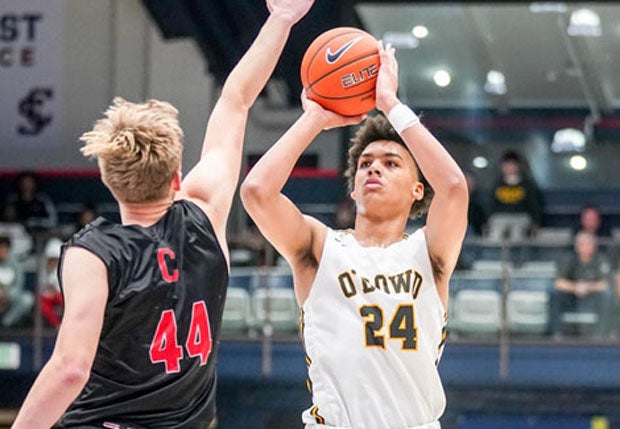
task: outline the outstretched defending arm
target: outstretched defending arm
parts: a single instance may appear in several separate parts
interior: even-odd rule
[[[292,26],[308,12],[314,0],[267,0],[267,6],[271,13],[252,45],[232,71],[228,77],[208,122],[200,161],[188,174],[182,184],[177,198],[188,198],[197,202],[206,212],[214,226],[220,243],[224,243],[226,223],[239,177],[245,128],[249,109],[258,97],[272,73],[288,38]]]
[[[436,138],[420,123],[416,115],[397,99],[398,77],[398,66],[395,56],[395,50],[390,46],[385,47],[380,43],[379,49],[381,61],[381,66],[377,80],[376,94],[377,98],[377,108],[385,114],[404,140],[417,162],[420,169],[435,192],[428,212],[425,230],[428,244],[428,249],[435,273],[435,280],[444,304],[447,304],[448,290],[448,280],[456,265],[467,225],[468,191],[465,176],[455,161]]]

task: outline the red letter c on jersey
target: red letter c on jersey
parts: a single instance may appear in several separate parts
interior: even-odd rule
[[[171,274],[166,263],[166,258],[173,260],[176,258],[174,253],[171,249],[167,248],[163,248],[158,250],[157,257],[158,264],[164,280],[169,283],[173,283],[177,281],[179,276],[179,273],[177,269],[174,269]]]

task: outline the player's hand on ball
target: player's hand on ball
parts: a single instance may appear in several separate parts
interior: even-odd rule
[[[377,42],[379,46],[380,66],[376,84],[376,104],[378,109],[384,113],[387,114],[391,108],[399,102],[397,97],[398,83],[398,64],[395,57],[395,48],[388,44],[384,47],[382,41]]]
[[[358,124],[367,117],[367,114],[352,116],[344,116],[324,108],[321,105],[307,97],[305,90],[303,90],[301,96],[302,107],[305,112],[313,114],[315,119],[317,119],[325,130],[345,126]]]

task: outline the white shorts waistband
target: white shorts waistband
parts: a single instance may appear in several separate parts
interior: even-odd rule
[[[332,426],[320,424],[306,424],[304,429],[354,429],[356,428],[351,428],[336,426]],[[405,428],[408,429],[441,429],[440,423],[437,421],[431,423]]]

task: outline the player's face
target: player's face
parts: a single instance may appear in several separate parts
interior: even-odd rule
[[[406,148],[398,143],[386,140],[380,140],[369,144],[361,154],[358,162],[354,188],[352,195],[358,205],[358,211],[379,210],[396,210],[408,213],[414,200],[421,199],[423,195],[423,186],[420,182],[416,166],[412,156]]]

